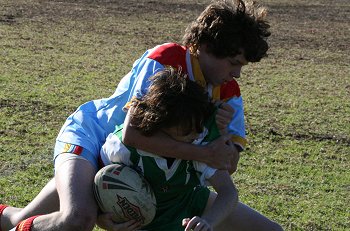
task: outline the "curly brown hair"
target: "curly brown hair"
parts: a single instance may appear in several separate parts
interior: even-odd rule
[[[244,52],[245,58],[250,62],[257,62],[267,55],[268,46],[267,39],[271,34],[268,29],[270,27],[265,18],[267,14],[267,9],[259,6],[254,2],[248,2],[246,3],[241,0],[217,0],[212,2],[186,30],[183,39],[184,45],[190,48],[195,53],[201,44],[206,44],[208,48],[208,52],[219,58],[233,57]]]
[[[202,132],[203,126],[206,120],[211,116],[214,111],[214,104],[209,101],[208,94],[203,87],[192,81],[185,75],[181,73],[181,70],[176,70],[172,68],[167,68],[153,75],[150,80],[152,81],[147,93],[140,99],[135,99],[132,104],[130,116],[130,124],[140,131],[145,135],[151,135],[155,132],[163,128],[167,128],[175,126],[179,126],[185,132],[185,136],[195,129],[197,133]]]

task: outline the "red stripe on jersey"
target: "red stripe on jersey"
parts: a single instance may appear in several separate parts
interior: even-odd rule
[[[182,72],[187,74],[186,55],[186,47],[173,43],[168,43],[159,46],[148,55],[148,58],[152,59],[156,61],[165,66],[169,66],[173,67],[177,69],[180,67],[182,68]]]
[[[81,146],[77,146],[77,144],[74,148],[73,152],[71,153],[78,155],[80,155],[82,153],[83,149]]]
[[[220,96],[221,100],[223,100],[234,97],[240,97],[241,95],[239,86],[236,80],[233,80],[225,84],[221,85],[220,92]]]

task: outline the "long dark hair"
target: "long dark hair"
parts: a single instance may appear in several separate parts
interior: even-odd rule
[[[208,94],[203,87],[192,81],[185,75],[181,73],[181,70],[176,70],[172,68],[167,68],[153,75],[150,80],[152,81],[147,93],[144,97],[135,100],[132,105],[130,123],[146,135],[150,135],[156,131],[163,128],[168,128],[174,126],[180,126],[185,132],[190,133],[194,128],[198,133],[202,132],[203,126],[206,121],[214,111],[214,105],[209,101]]]

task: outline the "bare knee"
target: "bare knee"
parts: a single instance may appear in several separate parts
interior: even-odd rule
[[[97,205],[95,202],[92,187],[94,177],[96,173],[95,169],[89,162],[84,159],[68,159],[59,165],[56,171],[55,180],[60,202],[60,212],[63,216],[60,216],[60,224],[62,224],[62,228],[58,230],[66,230],[81,231],[92,230],[95,224],[97,217]],[[56,158],[63,157],[63,154]]]

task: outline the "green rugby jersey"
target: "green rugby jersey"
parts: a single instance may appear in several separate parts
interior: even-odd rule
[[[217,171],[203,163],[178,159],[174,159],[170,161],[166,158],[131,147],[127,146],[122,143],[122,127],[117,127],[114,133],[110,134],[107,139],[101,150],[101,159],[105,165],[116,163],[122,163],[137,169],[142,173],[153,189],[157,203],[157,210],[155,218],[152,223],[142,228],[146,230],[183,230],[181,224],[182,218],[191,218],[196,215],[200,216],[205,208],[209,194],[209,190],[206,186],[206,181]],[[196,144],[205,144],[219,136],[219,132],[216,126],[215,120],[215,116],[207,123],[203,132],[194,142]]]

